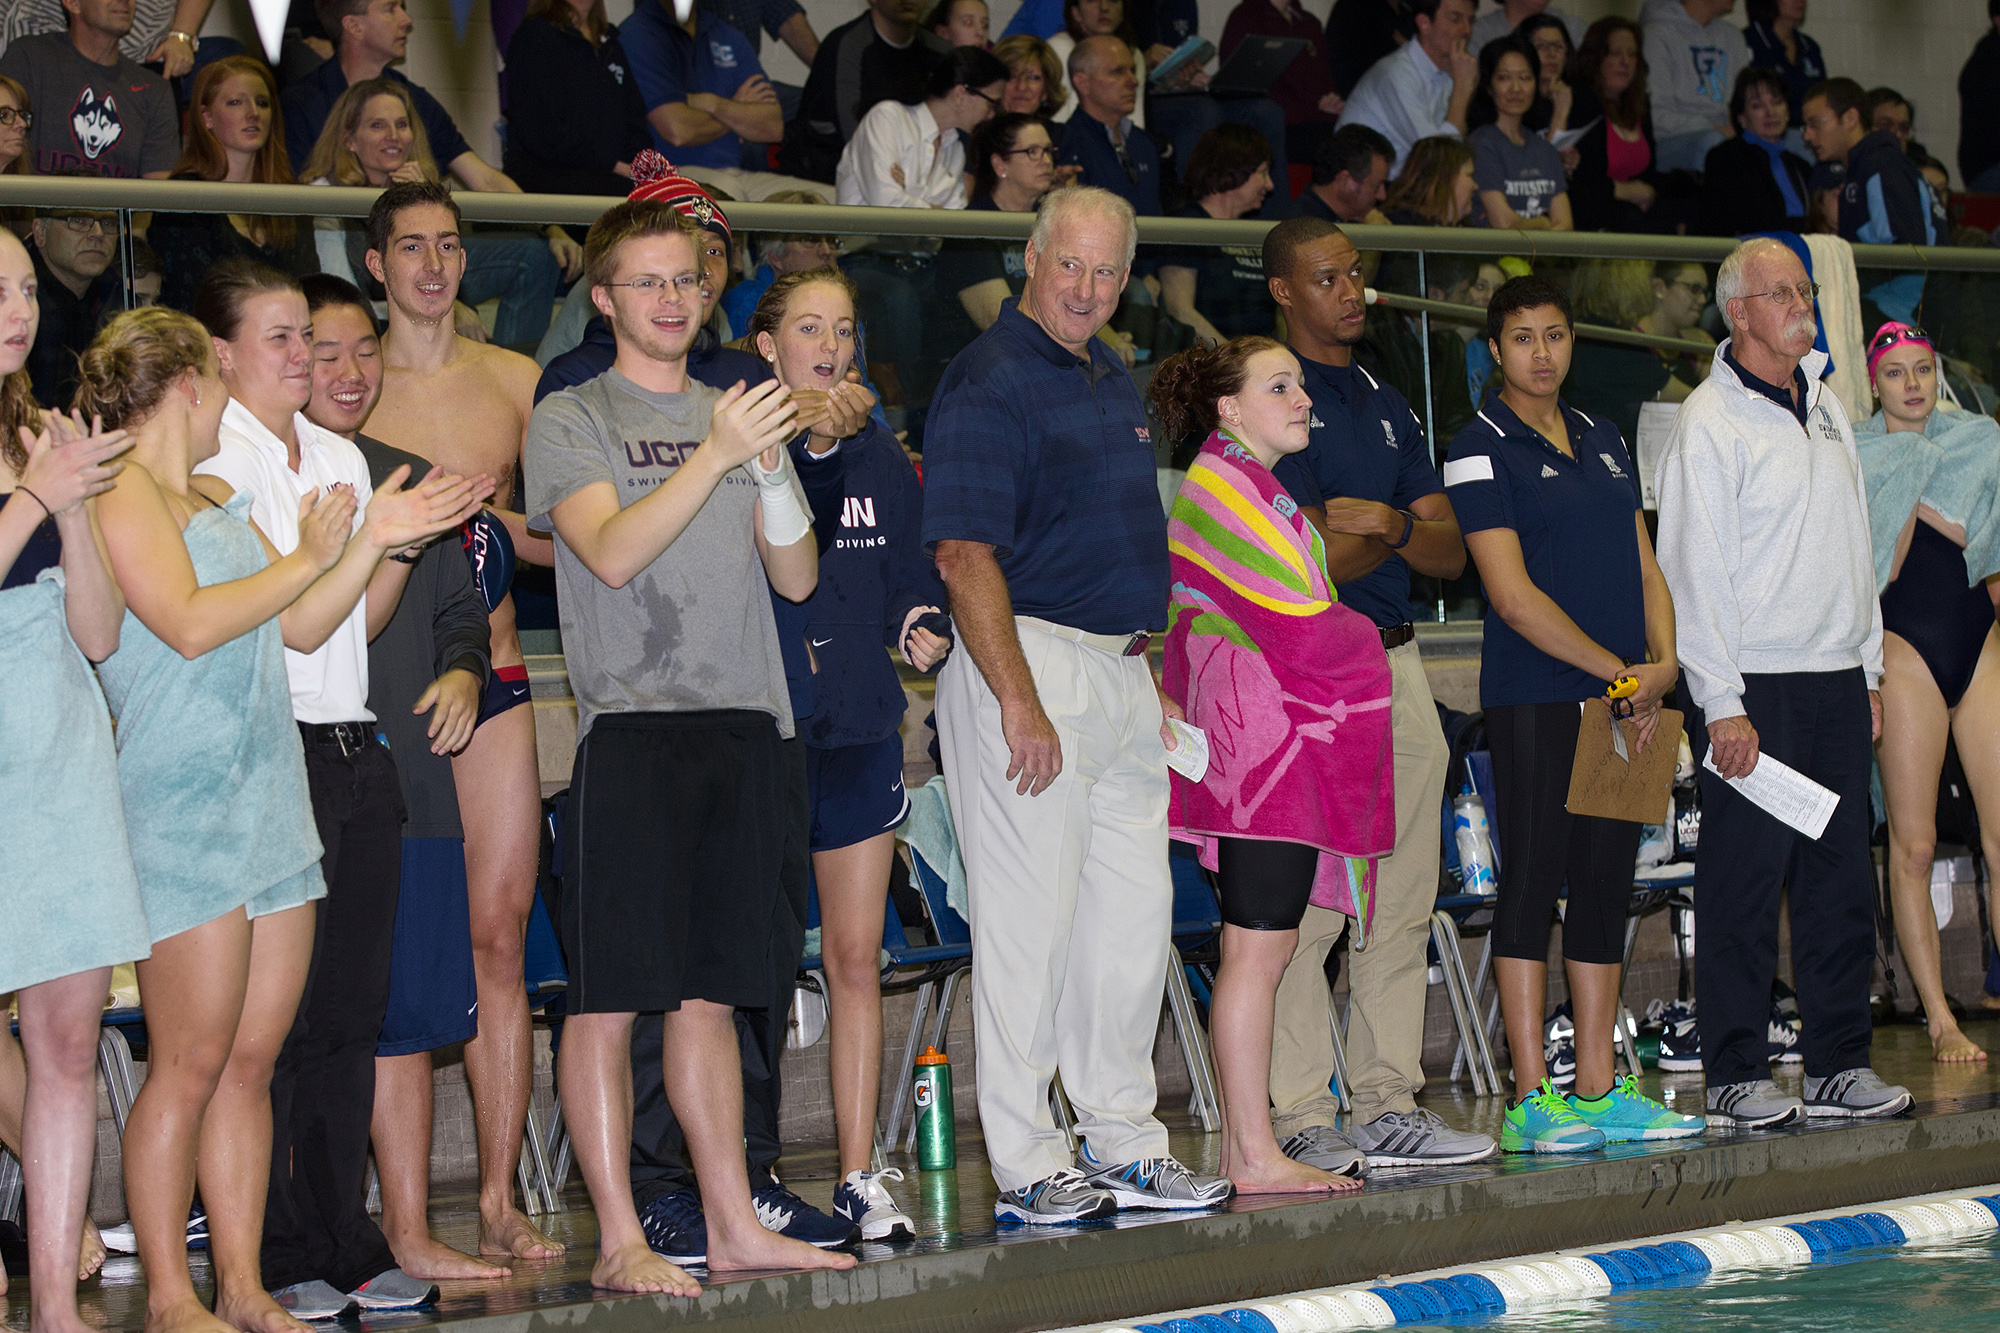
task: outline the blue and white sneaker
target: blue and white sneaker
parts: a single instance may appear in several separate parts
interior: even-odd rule
[[[1692,1002],[1679,1000],[1668,1002],[1656,1000],[1648,1007],[1647,1023],[1660,1025],[1660,1039],[1657,1067],[1665,1072],[1700,1072],[1703,1068],[1700,1039]]]
[[[705,1216],[697,1196],[691,1190],[680,1190],[659,1196],[648,1202],[639,1212],[639,1220],[650,1249],[670,1262],[683,1267],[706,1264],[707,1243]]]
[[[1110,1193],[1087,1183],[1083,1171],[1067,1168],[1026,1186],[1001,1192],[994,1204],[994,1217],[1001,1222],[1017,1222],[1032,1225],[1068,1225],[1111,1217],[1119,1206]]]
[[[883,1183],[883,1179],[904,1180],[903,1172],[894,1168],[887,1168],[879,1172],[857,1170],[849,1173],[834,1191],[832,1205],[833,1213],[859,1227],[862,1241],[874,1241],[913,1238],[915,1224],[901,1211]]]
[[[101,1229],[99,1235],[106,1249],[113,1253],[129,1255],[139,1253],[133,1225],[129,1221],[115,1226]],[[198,1199],[190,1213],[186,1230],[186,1245],[189,1250],[204,1250],[208,1247],[209,1231],[207,1216]]]
[[[1222,1205],[1234,1194],[1234,1185],[1227,1178],[1196,1176],[1170,1155],[1116,1164],[1103,1164],[1092,1158],[1087,1141],[1079,1144],[1077,1162],[1088,1186],[1109,1193],[1120,1209],[1167,1210],[1199,1210]]]
[[[814,1208],[776,1181],[752,1192],[752,1199],[759,1222],[769,1231],[824,1249],[838,1249],[861,1240],[861,1230],[847,1219],[831,1216]]]

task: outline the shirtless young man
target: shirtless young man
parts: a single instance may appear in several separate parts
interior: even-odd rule
[[[455,470],[465,467],[496,479],[490,522],[474,525],[469,552],[490,611],[492,677],[472,742],[452,761],[463,826],[479,1012],[479,1033],[464,1049],[472,1089],[481,1173],[479,1254],[524,1259],[556,1257],[565,1247],[540,1233],[514,1205],[514,1181],[531,1091],[531,1032],[523,980],[523,951],[539,858],[540,794],[533,715],[508,583],[513,557],[544,565],[554,560],[549,537],[531,537],[519,508],[520,456],[540,369],[528,357],[455,334],[451,314],[465,266],[457,208],[444,188],[426,181],[392,185],[379,197],[368,219],[368,268],[388,293],[382,398],[366,423],[371,437]]]

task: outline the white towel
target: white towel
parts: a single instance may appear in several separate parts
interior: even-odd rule
[[[1866,365],[1866,331],[1861,328],[1859,287],[1850,243],[1837,236],[1814,234],[1803,237],[1813,260],[1812,278],[1820,285],[1819,309],[1833,368],[1824,381],[1840,400],[1850,421],[1865,421],[1874,409]]]

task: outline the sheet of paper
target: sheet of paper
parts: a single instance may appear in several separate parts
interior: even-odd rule
[[[1840,798],[1833,792],[1767,754],[1761,754],[1748,777],[1724,780],[1747,799],[1779,820],[1816,840],[1820,838]],[[1720,776],[1711,752],[1704,756],[1703,767]]]
[[[1550,142],[1559,152],[1574,145],[1603,118],[1595,117],[1583,126],[1563,131],[1552,137]]]
[[[1209,762],[1209,748],[1205,732],[1181,720],[1169,718],[1166,724],[1177,740],[1176,747],[1167,751],[1166,758],[1169,767],[1192,782],[1201,783],[1207,771]]]
[[[1657,509],[1655,477],[1659,461],[1668,442],[1679,408],[1678,404],[1648,402],[1640,405],[1633,451],[1638,469],[1642,495],[1642,508]]]

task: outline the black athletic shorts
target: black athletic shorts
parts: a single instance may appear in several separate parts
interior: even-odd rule
[[[570,792],[560,929],[570,975],[569,1012],[661,1012],[692,999],[752,1008],[769,1003],[768,950],[790,812],[789,774],[776,720],[760,710],[714,711],[599,715],[578,748]]]

